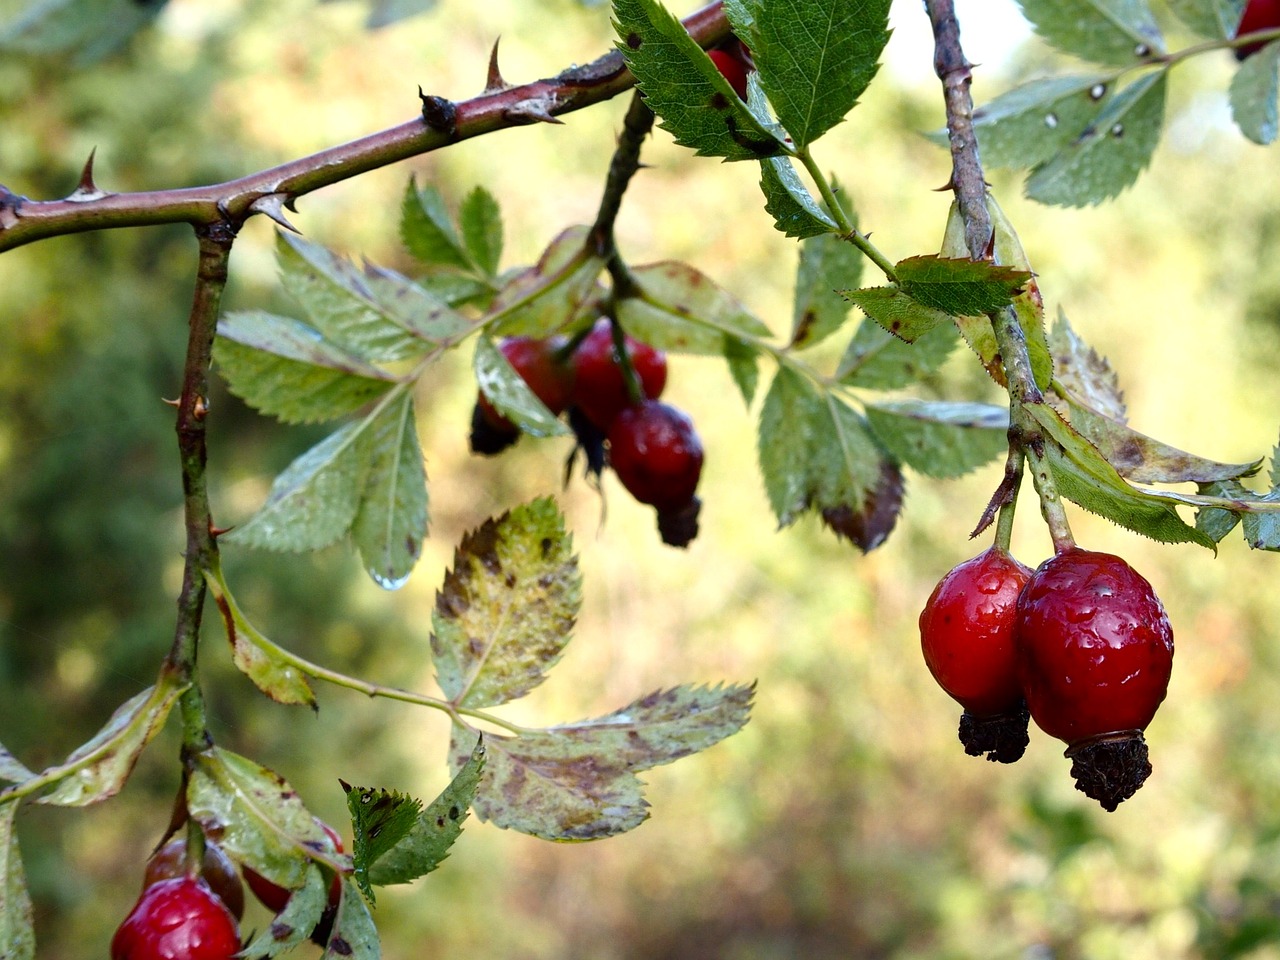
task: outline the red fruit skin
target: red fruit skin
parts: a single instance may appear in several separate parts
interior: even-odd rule
[[[512,366],[542,403],[554,414],[561,414],[569,405],[573,391],[574,368],[567,358],[561,358],[560,353],[567,344],[567,339],[561,336],[542,339],[522,336],[506,338],[499,343],[499,348]],[[513,433],[518,429],[494,407],[481,391],[477,401],[486,419],[496,430]]]
[[[1249,0],[1243,13],[1236,35],[1240,36],[1260,30],[1280,27],[1280,0]],[[1234,49],[1237,60],[1242,60],[1257,52],[1267,45],[1268,41],[1249,44]]]
[[[655,506],[662,513],[682,508],[692,501],[699,480],[704,457],[702,446],[690,418],[681,411],[667,404],[651,400],[638,407],[629,407],[618,414],[608,432],[609,461],[623,485],[639,502]]]
[[[281,913],[292,894],[292,890],[279,886],[246,866],[243,871],[245,882],[263,905],[276,914]],[[321,826],[332,842],[337,852],[342,853],[344,849],[340,836],[329,824],[317,819],[317,823]],[[336,875],[331,884],[329,895],[329,906],[336,906],[341,896],[341,879]]]
[[[1165,696],[1171,673],[1174,648],[1172,631],[1165,609],[1148,582],[1119,557],[1075,548],[1049,559],[1037,569],[1018,600],[1016,628],[1019,676],[1032,718],[1043,731],[1071,745],[1106,734],[1145,730]]]
[[[1032,570],[1002,550],[993,547],[953,568],[939,581],[919,617],[922,650],[927,667],[939,685],[969,713],[979,717],[997,716],[1019,709],[1023,694],[1019,681],[1014,636],[1014,624],[1019,594],[1031,576]]]
[[[739,98],[745,101],[747,96],[747,71],[745,65],[731,54],[721,50],[712,50],[707,53],[722,75],[729,83]]]
[[[239,921],[243,916],[244,906],[244,894],[241,879],[233,863],[220,846],[206,838],[203,861],[200,874],[213,892]],[[187,873],[186,851],[187,845],[185,837],[179,836],[170,840],[148,860],[144,875],[143,890],[163,880],[182,876]]]
[[[113,936],[110,949],[111,960],[228,960],[240,951],[239,935],[235,919],[202,879],[184,876],[162,880],[146,888],[130,913]]]
[[[601,430],[607,432],[615,417],[624,409],[632,405],[618,356],[615,352],[610,320],[601,318],[581,342],[573,355],[575,376],[572,393],[572,402],[588,420]],[[626,335],[625,341],[627,352],[640,383],[645,399],[656,399],[661,395],[666,383],[667,369],[665,353]]]

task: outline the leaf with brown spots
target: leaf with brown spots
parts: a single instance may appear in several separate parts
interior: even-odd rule
[[[770,337],[771,330],[738,300],[705,275],[685,263],[663,261],[631,268],[631,275],[636,285],[636,293],[619,299],[616,304],[617,319],[631,336],[658,349],[674,352],[715,355],[725,354],[729,344],[747,338]]]
[[[545,250],[537,263],[517,273],[500,289],[490,305],[485,321],[492,335],[512,335],[545,336],[566,326],[583,313],[595,297],[598,278],[605,265],[588,240],[588,227],[576,226],[563,230]]]
[[[556,841],[584,841],[609,837],[636,827],[649,816],[638,773],[701,751],[740,730],[749,718],[755,684],[707,687],[687,685],[652,693],[608,715],[510,737],[486,737],[487,770],[473,804],[478,816],[497,825]],[[456,770],[465,764],[475,732],[455,724],[450,751],[451,766]]]
[[[545,672],[558,661],[570,637],[581,601],[581,577],[562,518],[552,498],[541,498],[492,520],[465,536],[455,552],[454,563],[437,595],[431,642],[439,686],[454,704],[474,708],[500,704],[523,696],[545,679]]]

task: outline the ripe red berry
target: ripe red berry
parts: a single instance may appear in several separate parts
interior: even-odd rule
[[[623,409],[632,405],[618,354],[615,350],[611,322],[606,318],[598,321],[574,352],[573,361],[575,376],[572,393],[572,402],[590,422],[603,431],[607,431],[615,418]],[[665,386],[667,371],[665,353],[626,335],[625,342],[627,354],[645,398],[654,399],[660,396]]]
[[[276,884],[246,866],[244,870],[245,882],[261,903],[274,913],[278,913],[283,910],[293,892]],[[342,853],[344,849],[340,836],[328,823],[316,818],[316,822],[330,839],[337,853]],[[341,878],[335,875],[330,887],[329,902],[330,907],[336,906],[341,896]]]
[[[1073,548],[1048,560],[1034,573],[1019,599],[1016,624],[1019,676],[1032,718],[1043,731],[1068,743],[1078,787],[1111,810],[1138,789],[1151,771],[1142,734],[1166,695],[1174,650],[1172,630],[1164,608],[1148,582],[1119,557]]]
[[[568,340],[560,335],[542,339],[522,336],[505,338],[498,345],[507,360],[543,404],[554,414],[561,414],[571,401],[574,371],[572,364],[561,354]],[[488,423],[498,430],[514,432],[517,428],[494,408],[482,391],[477,401]]]
[[[244,905],[243,885],[234,864],[217,843],[205,838],[203,862],[200,874],[213,892],[238,920],[243,917]],[[146,866],[143,885],[144,889],[163,880],[187,875],[187,844],[185,836],[177,836],[168,842],[150,858]]]
[[[667,404],[651,400],[637,407],[629,407],[619,413],[608,430],[609,461],[623,485],[638,501],[655,506],[660,513],[673,512],[686,506],[693,500],[703,462],[703,449],[690,418],[681,411]]]
[[[241,950],[235,918],[201,878],[183,876],[162,880],[144,889],[137,903],[113,936],[110,949],[111,960],[229,960]]]
[[[1236,35],[1239,36],[1261,30],[1280,27],[1280,0],[1249,0],[1244,10]],[[1262,49],[1269,41],[1248,44],[1234,49],[1237,60],[1242,60]]]
[[[716,49],[707,52],[709,57],[740,98],[745,101],[747,96],[747,70],[745,65],[731,54],[722,50]]]

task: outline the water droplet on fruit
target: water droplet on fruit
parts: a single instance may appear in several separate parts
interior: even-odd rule
[[[1001,576],[997,574],[989,574],[983,576],[976,584],[980,592],[990,595],[999,593],[1003,583]]]
[[[1045,116],[1044,121],[1046,126],[1051,129],[1057,128],[1058,123],[1058,119],[1057,115],[1053,113],[1050,113]]]
[[[1090,605],[1088,606],[1069,606],[1066,611],[1066,618],[1068,622],[1079,624],[1087,622],[1093,618],[1097,611],[1096,607]]]
[[[368,572],[372,579],[381,587],[386,590],[391,591],[397,590],[404,586],[408,580],[410,575],[407,573],[399,577],[390,577],[374,569],[369,569]]]

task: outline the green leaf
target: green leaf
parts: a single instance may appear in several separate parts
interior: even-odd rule
[[[163,726],[173,705],[189,685],[165,671],[156,685],[137,694],[118,708],[104,726],[94,736],[72,752],[62,764],[44,771],[41,776],[56,780],[53,790],[36,799],[36,803],[72,807],[86,806],[111,798],[123,787],[142,752]]]
[[[1230,85],[1229,96],[1233,119],[1247,138],[1261,145],[1268,145],[1275,141],[1280,130],[1277,101],[1280,84],[1277,65],[1280,60],[1280,42],[1272,42],[1244,60],[1236,72]]]
[[[542,403],[522,377],[512,366],[500,349],[489,339],[483,335],[477,338],[473,364],[474,372],[479,388],[499,412],[526,433],[536,437],[563,436],[571,432],[563,422]]]
[[[1168,0],[1168,4],[1173,11],[1187,26],[1200,35],[1213,39],[1228,39],[1234,37],[1247,0]]]
[[[558,661],[570,636],[581,601],[581,577],[561,515],[551,498],[541,498],[488,521],[464,537],[455,552],[454,564],[437,595],[433,619],[432,647],[439,685],[451,702],[459,706],[486,707],[517,699],[542,682],[546,671]]]
[[[843,296],[857,305],[887,332],[907,343],[913,343],[938,327],[950,324],[952,318],[947,313],[921,304],[893,285],[842,292]]]
[[[1196,528],[1218,543],[1240,523],[1241,515],[1236,511],[1213,507],[1202,507],[1196,514]],[[1249,490],[1237,481],[1228,480],[1199,485],[1198,491],[1202,495],[1227,498],[1238,501],[1255,495]]]
[[[0,804],[0,956],[8,960],[35,960],[35,940],[32,902],[28,891],[14,824],[19,802],[15,800]]]
[[[314,863],[306,866],[305,879],[301,887],[292,892],[284,907],[241,953],[245,957],[259,958],[276,956],[287,951],[309,939],[328,902],[329,884]]]
[[[351,531],[353,541],[371,578],[385,589],[396,589],[404,584],[421,555],[421,546],[428,529],[428,493],[423,454],[419,443],[412,394],[406,391],[374,417],[369,424],[366,445],[368,471]]]
[[[760,412],[758,443],[760,465],[770,503],[781,527],[793,523],[804,510],[858,509],[881,480],[883,456],[864,419],[836,397],[820,393],[807,379],[786,367],[778,369]]]
[[[1115,94],[1092,124],[1070,145],[1033,171],[1026,184],[1026,196],[1043,203],[1067,206],[1093,205],[1115,196],[1133,183],[1148,163],[1162,133],[1167,82],[1167,68],[1143,75]]]
[[[664,261],[630,268],[635,285],[635,293],[617,299],[615,308],[618,321],[631,336],[658,349],[674,352],[717,355],[725,354],[728,341],[770,336],[771,331],[738,300],[703,274],[685,263]]]
[[[333,928],[321,960],[378,960],[381,956],[379,936],[368,906],[351,879],[344,876],[342,883],[342,891]]]
[[[458,237],[439,191],[431,184],[420,189],[411,177],[402,204],[400,229],[402,241],[413,256],[427,265],[449,267],[469,271],[474,267],[466,248]]]
[[[1127,483],[1094,446],[1045,404],[1029,404],[1025,407],[1045,429],[1054,442],[1045,444],[1046,455],[1056,483],[1062,495],[1088,510],[1142,535],[1165,543],[1192,542],[1212,549],[1215,543],[1207,534],[1183,522],[1171,500],[1136,488]]]
[[[750,44],[762,85],[784,128],[791,134],[796,148],[802,150],[842,120],[854,106],[878,70],[878,60],[889,37],[888,22],[889,0],[771,0],[753,3],[754,25]]]
[[[994,167],[1027,168],[1047,161],[1070,144],[1094,121],[1114,89],[1114,83],[1102,75],[1071,75],[1038,79],[1016,87],[979,108],[974,112],[974,128],[979,140],[982,159],[986,165]]]
[[[327,340],[349,353],[370,363],[401,359],[421,350],[423,344],[400,323],[386,315],[377,302],[364,271],[323,246],[311,243],[294,234],[278,231],[276,252],[282,286],[299,303],[313,326]]]
[[[473,263],[487,276],[495,276],[500,263],[503,246],[503,227],[498,203],[491,193],[482,186],[475,186],[460,206],[459,219],[464,244]]]
[[[1013,226],[993,196],[987,193],[987,204],[993,227],[993,254],[996,263],[1027,272],[1028,279],[1013,299],[1012,307],[1025,341],[1036,385],[1042,390],[1049,389],[1053,376],[1054,364],[1045,329],[1043,301],[1028,258]]]
[[[849,310],[849,301],[837,291],[855,287],[861,280],[864,259],[862,253],[850,243],[830,233],[809,238],[801,243],[793,307],[791,346],[798,349],[816,345],[838,330],[845,323]]]
[[[235,665],[265,694],[275,701],[285,704],[304,704],[316,710],[317,704],[313,690],[307,677],[294,666],[279,647],[267,638],[243,615],[227,585],[221,569],[205,570],[204,577],[210,592],[222,615],[228,638],[231,643]]]
[[[186,795],[188,811],[208,835],[218,837],[219,844],[228,855],[280,887],[296,891],[307,882],[309,868],[316,864],[343,875],[353,870],[350,858],[337,850],[328,834],[284,778],[247,758],[222,748],[212,747],[192,757]],[[317,909],[307,933],[320,916]]]
[[[427,345],[452,345],[451,341],[465,337],[474,327],[473,322],[453,309],[456,304],[480,296],[488,296],[492,288],[479,281],[453,274],[442,274],[423,279],[431,290],[393,270],[366,262],[363,279],[371,298],[371,302],[381,314]]]
[[[927,476],[938,478],[958,477],[992,460],[1007,450],[1008,412],[1006,408],[987,404],[936,402],[909,399],[866,405],[866,419],[881,445],[895,458]]]
[[[470,754],[446,789],[422,811],[403,840],[370,866],[369,879],[375,885],[386,885],[407,883],[436,869],[447,857],[452,845],[460,834],[477,791],[485,765],[486,752],[482,738],[477,740]]]
[[[380,788],[353,787],[343,782],[353,826],[353,850],[354,880],[366,898],[373,904],[375,898],[369,878],[369,869],[409,834],[421,812],[421,802],[410,796]]]
[[[166,0],[144,3],[133,0],[43,0],[30,3],[22,13],[0,26],[0,50],[41,55],[70,54],[75,67],[87,66],[118,50],[136,33],[148,25],[166,7]]]
[[[1117,378],[1108,361],[1084,342],[1072,328],[1061,307],[1049,339],[1054,359],[1055,378],[1062,391],[1101,415],[1122,423],[1126,420],[1126,408]]]
[[[834,220],[817,202],[805,186],[788,157],[764,158],[761,162],[761,188],[764,194],[766,211],[773,216],[776,228],[789,237],[806,238],[837,231],[838,227]]]
[[[363,438],[371,419],[376,413],[360,421],[347,424],[295,459],[274,481],[265,503],[248,521],[221,535],[219,542],[278,551],[303,551],[319,549],[335,542],[348,532],[357,513],[369,468],[369,461]]]
[[[560,330],[585,313],[592,303],[604,262],[588,242],[588,227],[579,226],[566,229],[553,240],[535,265],[517,273],[508,280],[493,300],[485,319],[493,335],[524,335],[542,337]]]
[[[1037,33],[1048,43],[1067,53],[1095,62],[1124,66],[1165,52],[1164,42],[1146,0],[1019,0],[1022,11]]]
[[[308,423],[334,419],[349,414],[385,393],[398,379],[327,341],[320,332],[298,320],[257,311],[228,312],[220,318],[214,357],[230,390],[254,408],[288,423]]]
[[[939,369],[951,354],[959,338],[956,326],[952,324],[939,324],[910,343],[892,335],[872,319],[867,319],[860,324],[837,369],[836,379],[850,386],[878,389],[896,389],[914,383]]]
[[[1028,270],[964,258],[950,258],[934,255],[922,255],[900,261],[895,267],[899,287],[904,294],[926,307],[954,316],[966,316],[988,314],[1011,303],[1016,295],[1032,277]]]
[[[0,780],[16,783],[21,783],[34,777],[34,773],[23,764],[4,746],[0,744]]]
[[[1217,542],[1224,538],[1237,524],[1241,525],[1245,540],[1252,548],[1273,551],[1280,550],[1280,490],[1275,488],[1262,495],[1245,487],[1235,479],[1199,485],[1199,495],[1183,498],[1200,507],[1196,520],[1196,528]]]
[[[648,818],[648,808],[637,773],[703,750],[738,731],[748,720],[755,686],[683,686],[650,694],[607,716],[526,733],[518,737],[486,736],[487,767],[473,806],[480,819],[549,840],[580,841],[599,839],[630,830]],[[451,768],[459,770],[467,759],[475,732],[455,724],[450,749]]]
[[[658,0],[613,0],[615,30],[620,40],[618,45],[648,104],[660,120],[660,126],[672,134],[678,144],[693,148],[699,155],[718,156],[728,160],[756,160],[788,151],[775,132],[760,123],[681,24]]]
[[[743,397],[745,404],[749,407],[753,401],[759,378],[758,359],[758,350],[754,346],[735,340],[726,340],[725,358],[730,374]]]

